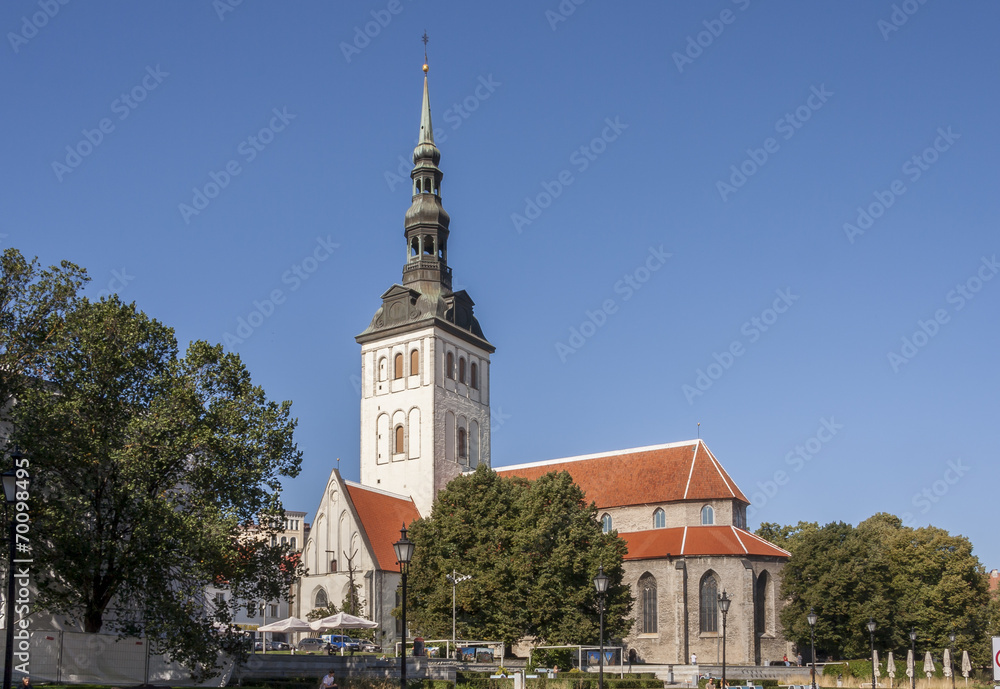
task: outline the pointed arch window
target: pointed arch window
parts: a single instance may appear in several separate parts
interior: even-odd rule
[[[642,575],[638,582],[638,587],[640,594],[641,606],[639,611],[640,617],[640,629],[642,634],[654,634],[658,633],[657,613],[657,590],[656,579],[648,572]]]
[[[665,528],[665,511],[661,508],[657,508],[653,514],[653,526],[658,529]]]
[[[719,632],[718,617],[718,583],[713,572],[710,571],[703,576],[700,586],[700,632],[705,633],[715,633]]]
[[[418,375],[419,371],[419,351],[415,349],[410,352],[410,368],[409,375],[411,376]]]
[[[467,458],[467,437],[465,428],[460,428],[457,435],[458,441],[458,457],[463,460]]]
[[[602,531],[605,533],[610,533],[612,530],[612,518],[610,514],[606,513],[601,517]]]
[[[478,389],[479,385],[478,368],[477,363],[472,362],[470,366],[470,386],[474,389]]]
[[[458,379],[462,384],[466,383],[466,361],[464,357],[459,357],[458,375]]]
[[[399,379],[403,377],[403,367],[404,359],[402,353],[397,353],[394,357],[394,378]]]
[[[394,453],[404,453],[404,447],[405,435],[403,426],[400,424],[395,427],[394,434]]]
[[[328,606],[328,599],[326,591],[321,588],[316,591],[314,598],[314,608],[324,608]]]
[[[705,505],[701,511],[701,525],[714,525],[714,511],[713,507],[709,505]]]

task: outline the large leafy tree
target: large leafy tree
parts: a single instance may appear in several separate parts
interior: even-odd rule
[[[216,631],[229,623],[236,609],[206,602],[205,586],[223,586],[233,592],[232,602],[283,597],[300,568],[285,547],[270,544],[284,517],[279,498],[281,476],[296,476],[302,459],[294,443],[290,402],[274,403],[256,386],[238,356],[201,341],[192,343],[182,358],[172,330],[114,297],[94,303],[82,298],[51,330],[51,350],[12,406],[13,441],[28,453],[31,469],[31,547],[40,608],[80,621],[87,632],[143,633],[191,667],[209,669],[229,639]]]
[[[416,547],[409,575],[408,617],[421,634],[438,638],[450,636],[452,621],[452,587],[446,576],[456,570],[473,578],[458,585],[456,601],[459,637],[513,642],[530,635],[547,644],[595,643],[598,636],[598,604],[593,581],[600,564],[610,579],[605,618],[605,636],[619,639],[629,632],[632,598],[628,587],[622,583],[625,543],[615,535],[602,533],[593,504],[586,504],[582,491],[566,472],[548,474],[531,483],[522,479],[502,477],[483,465],[474,472],[454,479],[436,498],[430,517],[415,521],[410,532]]]
[[[52,350],[54,338],[62,324],[62,315],[76,300],[78,291],[89,279],[83,269],[64,260],[60,265],[42,269],[36,257],[29,261],[15,248],[7,248],[0,257],[0,408],[5,408],[24,386],[29,377],[37,375],[42,368],[46,357]]]
[[[789,600],[780,617],[787,637],[808,646],[810,632],[806,617],[811,607],[817,613],[816,640],[818,652],[846,657],[867,657],[871,641],[866,626],[869,619],[876,621],[876,648],[904,652],[910,645],[908,633],[912,627],[918,631],[917,648],[939,651],[948,645],[949,632],[956,632],[956,648],[969,650],[974,662],[986,662],[990,650],[981,642],[989,617],[989,596],[985,572],[968,539],[931,526],[919,528],[905,527],[898,517],[880,512],[856,527],[840,522],[823,525],[801,522],[795,527],[764,523],[757,533],[787,548],[792,555],[783,571],[782,594]]]

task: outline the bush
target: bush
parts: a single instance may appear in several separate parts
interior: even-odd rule
[[[422,689],[455,689],[454,685],[452,682],[445,680],[438,680],[426,679],[422,681]]]
[[[535,648],[531,654],[531,662],[534,667],[542,667],[550,669],[557,666],[562,670],[569,670],[572,666],[573,653],[571,649],[567,648],[563,649],[551,649]]]

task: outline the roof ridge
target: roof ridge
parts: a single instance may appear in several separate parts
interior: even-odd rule
[[[686,525],[682,528],[684,528],[681,545],[681,549],[680,555],[685,555],[685,547],[686,543],[687,533],[688,526]]]
[[[683,441],[609,451],[605,452],[550,459],[520,464],[496,467],[494,468],[497,472],[529,468],[594,459],[667,449],[671,449],[701,443],[699,439]]]
[[[697,458],[698,451],[701,444],[700,439],[695,446],[694,454],[692,455],[691,464],[688,477],[683,496],[683,500],[687,500],[690,487],[691,480],[693,476],[695,463]]]
[[[791,552],[765,539],[750,531],[745,529],[741,529],[745,533],[755,539],[761,542],[784,552],[791,556]]]
[[[735,526],[730,525],[730,529],[742,548],[745,554],[750,554],[746,546],[743,542]]]
[[[706,446],[706,449],[714,467],[733,498],[737,498],[735,492],[726,473],[721,469],[721,464],[710,450]]]

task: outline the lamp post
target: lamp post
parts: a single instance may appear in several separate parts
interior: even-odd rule
[[[455,653],[455,657],[457,658],[456,628],[456,592],[457,584],[472,578],[471,575],[466,575],[460,574],[453,568],[453,573],[445,577],[452,583],[453,589],[453,617],[452,652]]]
[[[911,669],[911,689],[916,689],[916,666],[917,658],[915,652],[915,643],[917,636],[916,629],[911,627],[909,634],[909,637],[911,641],[911,656],[913,660],[913,666]]]
[[[724,689],[727,685],[726,678],[726,646],[727,624],[727,615],[731,602],[724,588],[723,593],[718,597],[719,607],[723,616],[723,632],[722,655],[722,683],[720,689]]]
[[[816,689],[816,673],[815,654],[815,626],[819,618],[811,607],[807,619],[810,628],[811,640],[811,655],[812,677],[812,689]]]
[[[414,543],[407,538],[407,530],[404,523],[401,532],[401,538],[393,544],[401,574],[402,603],[401,607],[402,615],[402,624],[401,669],[400,688],[406,689],[406,640],[407,636],[406,613],[407,571],[414,549]]]
[[[871,657],[872,663],[872,681],[871,688],[875,689],[876,685],[875,666],[874,632],[876,628],[876,624],[871,617],[867,625],[870,634]]]
[[[16,500],[16,473],[14,468],[25,455],[16,448],[10,455],[13,466],[2,474],[2,480],[7,511],[6,515],[9,521],[8,530],[8,577],[6,599],[6,639],[3,689],[10,689],[12,679],[14,635],[14,625],[13,621],[15,584],[14,575],[14,562],[16,558],[15,541],[15,523],[11,509]]]
[[[956,638],[956,634],[953,630],[949,635],[949,658],[950,670],[952,681],[952,689],[955,689],[954,654],[954,646]]]
[[[598,575],[593,580],[598,595],[600,619],[600,635],[599,646],[600,650],[599,665],[599,689],[604,689],[603,678],[604,654],[604,641],[603,637],[604,621],[605,599],[609,582],[609,578],[603,573],[603,567],[601,564]]]

